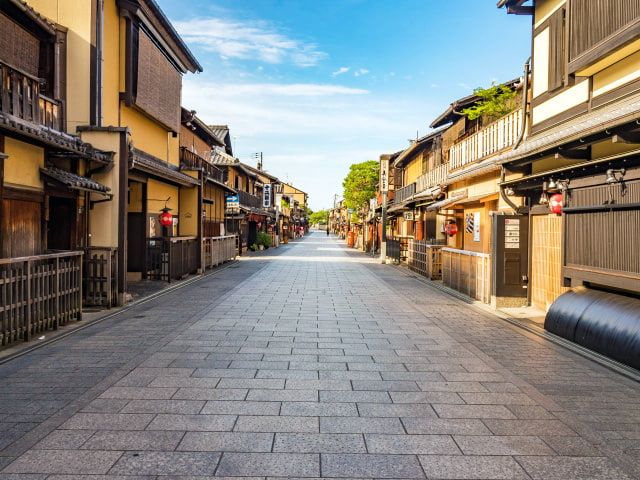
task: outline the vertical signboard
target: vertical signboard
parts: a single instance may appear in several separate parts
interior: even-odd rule
[[[272,188],[272,184],[269,183],[264,185],[263,190],[263,208],[267,208],[271,207]]]
[[[382,159],[380,162],[380,191],[383,193],[388,191],[389,177],[389,159]]]

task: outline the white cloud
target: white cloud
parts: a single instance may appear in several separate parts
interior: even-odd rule
[[[317,45],[290,38],[268,23],[259,21],[241,21],[218,18],[196,18],[191,20],[174,22],[175,27],[184,39],[191,44],[198,45],[206,50],[216,52],[222,59],[242,59],[257,60],[271,64],[292,63],[301,67],[308,67],[316,65],[329,56],[325,53],[319,50]]]
[[[340,67],[340,68],[332,73],[332,76],[337,76],[346,73],[350,70],[350,67]]]
[[[358,77],[361,76],[366,75],[371,72],[368,69],[364,68],[360,68],[354,72],[354,76]]]
[[[242,96],[244,97],[253,96],[312,97],[342,95],[365,95],[370,93],[368,90],[348,87],[338,85],[320,84],[306,84],[302,83],[296,84],[255,83],[253,84],[209,84],[202,87],[206,89],[215,90],[218,95],[223,95],[227,97]]]

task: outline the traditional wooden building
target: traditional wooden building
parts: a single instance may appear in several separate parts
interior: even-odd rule
[[[76,128],[93,120],[90,105],[91,80],[88,74],[91,52],[90,45],[75,35],[77,28],[90,33],[91,7],[83,4],[77,8],[64,2],[8,0],[0,2],[0,345],[28,339],[34,334],[81,318],[83,255],[91,245],[92,209],[100,202],[112,203],[113,192],[110,186],[96,178],[98,173],[109,171],[115,165],[110,149],[100,150],[76,136]],[[77,76],[72,72],[88,72]]]
[[[497,162],[498,155],[513,147],[521,135],[523,126],[522,101],[524,79],[515,79],[500,85],[513,91],[517,94],[506,107],[511,108],[511,112],[499,118],[487,118],[482,116],[471,121],[463,111],[477,105],[482,100],[475,93],[455,101],[430,124],[431,128],[444,128],[441,137],[442,159],[442,173],[431,187],[447,193],[444,198],[426,207],[427,212],[438,212],[446,244],[442,251],[442,276],[444,284],[462,292],[477,300],[499,307],[526,305],[526,282],[521,278],[527,274],[526,248],[509,248],[505,251],[498,238],[497,230],[503,230],[505,221],[520,225],[520,219],[506,219],[516,213],[512,205],[499,195],[500,166]]]
[[[236,240],[235,235],[225,235],[225,200],[227,194],[234,194],[235,190],[226,184],[226,171],[212,163],[212,155],[216,148],[224,145],[211,128],[196,116],[196,112],[182,108],[180,139],[180,170],[199,180],[198,189],[182,189],[181,204],[184,215],[183,228],[189,227],[199,241],[200,247],[198,262],[201,270],[219,265],[235,256]]]
[[[264,209],[262,196],[263,188],[263,182],[253,168],[241,162],[236,158],[229,154],[221,147],[212,153],[212,163],[224,171],[227,179],[226,183],[234,190],[233,194],[227,196],[225,219],[226,233],[238,235],[238,253],[240,254],[254,244],[259,230],[266,230],[266,225],[270,217],[270,213]]]
[[[640,367],[640,315],[640,259],[640,128],[640,34],[636,27],[640,21],[640,5],[634,0],[537,0],[532,7],[519,0],[501,0],[499,4],[511,13],[533,14],[532,44],[533,69],[530,102],[527,106],[528,137],[515,148],[499,158],[505,176],[500,186],[507,197],[523,199],[531,228],[529,240],[530,264],[530,299],[533,304],[550,310],[544,327],[553,332],[635,366]],[[558,297],[568,287],[574,290]]]
[[[96,116],[90,124],[78,126],[82,137],[106,150],[115,152],[114,168],[96,175],[97,179],[110,186],[117,201],[96,205],[92,212],[91,232],[93,245],[117,249],[118,291],[125,297],[128,283],[146,279],[170,280],[197,271],[200,246],[196,218],[200,215],[198,204],[199,179],[180,170],[181,93],[182,75],[202,71],[201,67],[154,0],[109,0],[94,3],[93,23],[97,25],[92,72],[94,76],[91,104]],[[160,215],[164,210],[171,213],[163,218],[168,225],[162,225]]]

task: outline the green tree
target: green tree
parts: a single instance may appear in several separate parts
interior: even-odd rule
[[[496,120],[513,111],[516,107],[515,97],[517,92],[506,86],[493,84],[488,88],[478,88],[474,90],[474,94],[480,98],[474,105],[461,111],[461,113],[471,120],[481,118],[485,121],[490,122]]]
[[[316,224],[326,224],[329,212],[328,210],[318,210],[320,211],[312,212],[309,216],[309,223],[313,225]]]
[[[349,172],[343,181],[343,191],[344,202],[347,208],[357,210],[364,206],[376,193],[376,185],[378,182],[379,166],[379,162],[372,160],[350,165]]]

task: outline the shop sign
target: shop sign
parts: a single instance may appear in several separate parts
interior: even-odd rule
[[[473,234],[473,241],[480,242],[480,225],[481,221],[480,212],[475,212],[471,213],[467,213],[465,216],[465,234]]]
[[[388,192],[389,172],[389,160],[381,160],[380,165],[381,165],[380,170],[380,189],[382,193]]]
[[[271,200],[272,184],[269,183],[264,185],[263,190],[263,208],[267,208],[271,207]]]
[[[505,219],[505,249],[518,249],[520,244],[520,219]]]
[[[236,211],[240,209],[239,196],[237,195],[227,195],[225,201],[226,199],[226,209],[230,211]]]

